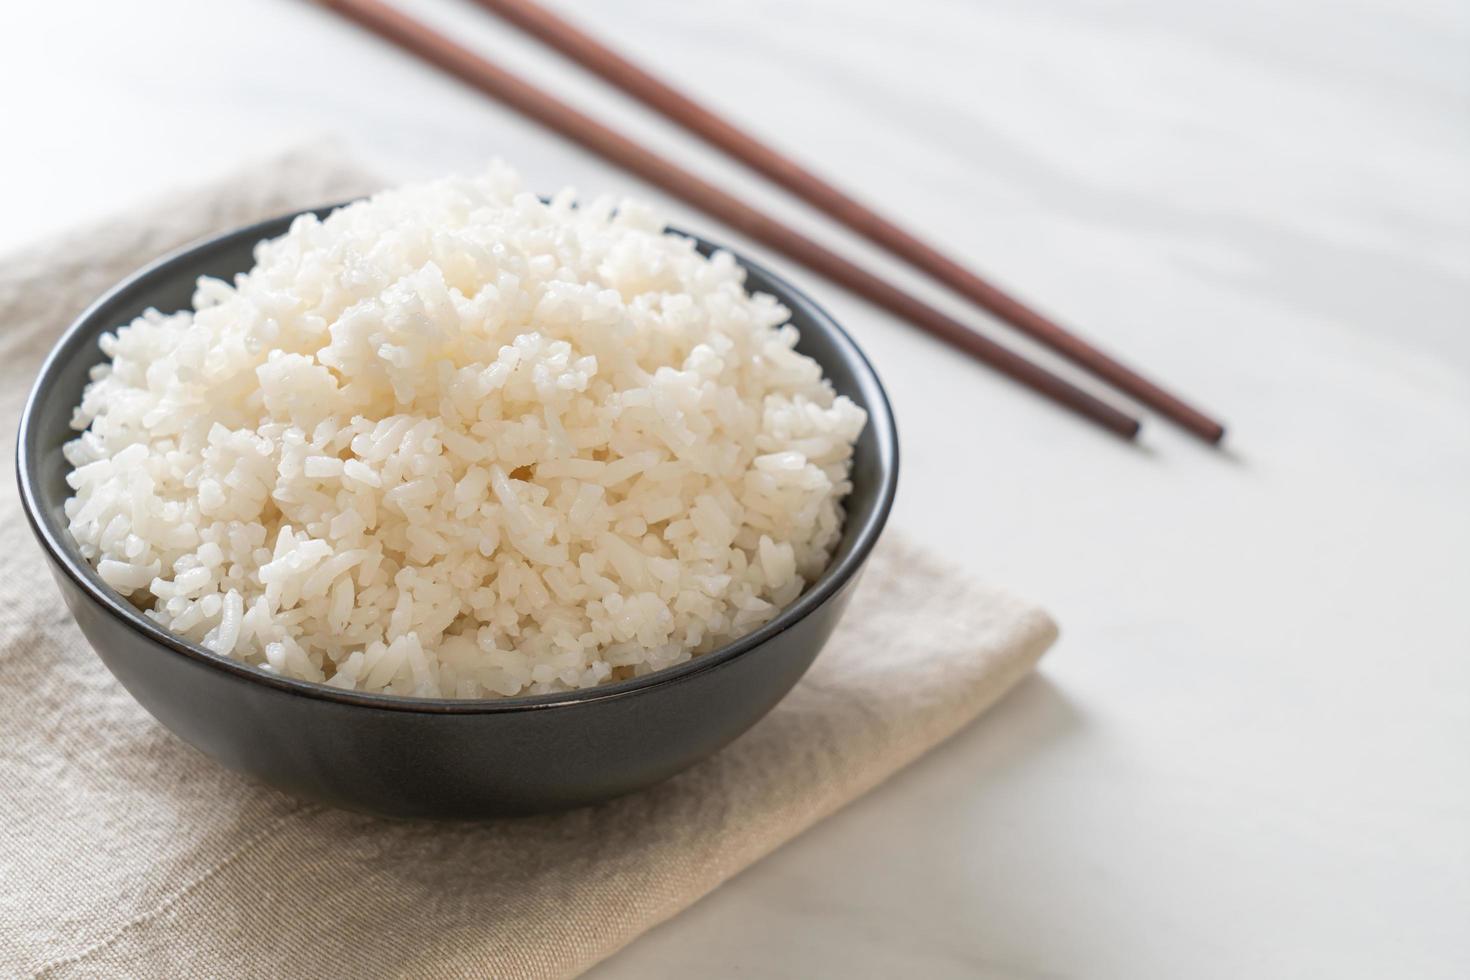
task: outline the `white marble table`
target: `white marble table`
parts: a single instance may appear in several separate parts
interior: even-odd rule
[[[1467,4],[1129,0],[796,0],[714,4],[661,0],[563,0],[563,7],[859,193],[908,218],[984,270],[1220,411],[1233,426],[1228,453],[1210,453],[1160,424],[1133,450],[1089,429],[809,274],[790,270],[849,324],[880,365],[902,422],[906,469],[895,523],[982,575],[1045,602],[1065,634],[1039,675],[967,733],[597,969],[596,977],[1459,977],[1470,964],[1470,50]],[[393,176],[426,175],[502,155],[550,189],[568,181],[587,191],[633,186],[633,181],[297,0],[157,0],[143,5],[78,1],[11,8],[0,36],[5,141],[2,248],[322,131],[333,132]],[[848,244],[820,221],[458,1],[405,3],[801,224]],[[679,221],[723,235],[709,220],[672,206]]]

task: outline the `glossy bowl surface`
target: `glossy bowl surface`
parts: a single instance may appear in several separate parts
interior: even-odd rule
[[[201,241],[158,260],[115,287],[79,317],[47,359],[24,408],[17,450],[18,483],[25,510],[71,613],[101,660],[143,707],[174,733],[222,763],[296,794],[334,805],[393,816],[470,818],[568,808],[614,797],[665,779],[725,746],[773,707],[804,673],[831,633],[888,516],[897,487],[897,430],[881,383],[863,354],[826,312],[786,281],[739,255],[751,290],[771,293],[790,309],[802,336],[798,349],[817,360],[836,389],[866,409],[870,420],[857,445],[843,538],[827,570],[769,624],[712,653],[654,674],[579,692],[484,700],[425,699],[339,690],[270,674],[187,642],[153,623],[106,585],[77,551],[61,510],[68,493],[62,445],[75,435],[68,425],[92,366],[103,360],[97,338],[152,307],[167,312],[187,308],[198,276],[228,278],[251,267],[254,243],[283,233],[295,215],[287,215]],[[696,238],[706,254],[717,246]]]

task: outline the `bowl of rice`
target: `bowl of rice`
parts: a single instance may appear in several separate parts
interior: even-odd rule
[[[771,709],[807,669],[836,624],[891,508],[897,482],[897,434],[874,369],[832,318],[789,283],[731,251],[667,228],[653,210],[630,201],[537,198],[499,165],[482,174],[422,183],[228,232],[162,258],[116,287],[78,318],[45,363],[22,416],[17,465],[23,505],[69,608],[104,664],[158,721],[220,762],[310,799],[385,815],[470,818],[586,805],[655,783],[718,750]]]

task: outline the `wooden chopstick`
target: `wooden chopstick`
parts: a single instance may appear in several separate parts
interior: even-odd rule
[[[476,0],[481,6],[543,42],[707,142],[720,149],[899,258],[918,268],[1025,334],[1042,343],[1202,439],[1217,444],[1225,433],[1221,424],[1041,314],[1023,304],[952,259],[624,57],[578,27],[531,0]]]
[[[1140,427],[1136,419],[969,328],[902,290],[634,142],[380,0],[320,0],[316,1],[625,169],[910,322],[926,332],[966,352],[1056,402],[1124,438],[1134,439]]]

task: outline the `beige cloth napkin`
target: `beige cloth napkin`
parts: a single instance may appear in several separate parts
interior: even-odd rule
[[[369,190],[374,182],[330,153],[307,151],[0,263],[0,402],[5,458],[0,496],[0,975],[198,977],[415,976],[563,977],[586,969],[881,781],[975,718],[1027,672],[1056,635],[1049,617],[1028,605],[964,581],[890,533],[873,557],[845,620],[807,677],[768,717],[716,757],[650,791],[567,814],[478,824],[390,822],[304,803],[221,768],[159,727],[113,680],[72,625],[20,513],[10,464],[18,409],[43,356],[73,316],[109,285],[156,255],[205,233]]]

